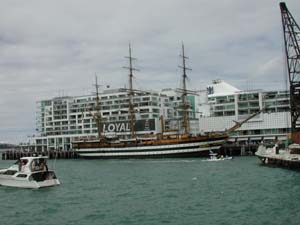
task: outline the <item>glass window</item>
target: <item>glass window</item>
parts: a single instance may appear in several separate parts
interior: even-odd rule
[[[226,109],[235,109],[235,105],[233,104],[229,105],[226,105]]]
[[[248,103],[246,102],[244,103],[238,103],[238,107],[241,108],[248,108]]]

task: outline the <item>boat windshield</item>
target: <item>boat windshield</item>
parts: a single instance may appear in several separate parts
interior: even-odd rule
[[[18,164],[25,165],[29,162],[28,161],[27,159],[19,159],[13,164],[16,165],[20,165]]]
[[[28,162],[28,159],[19,159],[18,161],[14,163],[14,165],[18,165],[18,171],[24,172],[27,167],[28,169],[28,164],[27,166]]]

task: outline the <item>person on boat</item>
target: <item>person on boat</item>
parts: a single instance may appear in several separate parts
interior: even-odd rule
[[[43,159],[43,161],[41,161],[40,166],[40,170],[44,171],[48,171],[48,168],[46,163]]]
[[[23,159],[22,161],[21,159],[21,171],[24,172],[25,172],[26,165],[28,161],[28,160]]]
[[[31,170],[34,171],[36,170],[36,164],[37,166],[36,160],[33,160],[31,166]]]
[[[19,158],[17,162],[18,166],[18,171],[20,172],[22,168],[22,163],[20,159]]]

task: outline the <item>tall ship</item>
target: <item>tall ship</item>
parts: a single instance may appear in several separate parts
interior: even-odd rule
[[[190,105],[187,96],[192,92],[187,90],[186,82],[187,78],[186,55],[185,57],[184,45],[182,45],[182,67],[182,88],[178,89],[181,94],[181,102],[180,107],[182,111],[181,123],[182,125],[181,133],[178,128],[177,132],[167,132],[164,128],[164,120],[162,115],[160,119],[161,123],[161,131],[159,134],[137,135],[135,128],[136,123],[135,110],[133,100],[136,91],[133,87],[133,71],[135,70],[132,65],[131,47],[129,44],[129,58],[129,66],[125,68],[129,69],[129,87],[127,91],[129,98],[129,109],[130,121],[129,123],[130,137],[125,139],[117,137],[112,138],[108,137],[103,134],[103,127],[104,121],[100,112],[100,100],[98,92],[98,85],[96,76],[96,111],[93,115],[94,120],[96,121],[98,133],[98,139],[94,140],[77,140],[72,143],[73,149],[77,152],[80,157],[87,158],[155,158],[178,157],[191,157],[208,156],[210,151],[217,151],[225,142],[231,132],[237,129],[243,124],[260,113],[260,111],[253,114],[246,119],[240,122],[236,122],[234,126],[222,132],[211,132],[203,134],[191,134],[190,130],[189,109]]]

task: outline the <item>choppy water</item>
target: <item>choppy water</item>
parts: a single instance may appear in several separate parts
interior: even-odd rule
[[[134,224],[138,225],[163,224],[182,225],[207,224],[247,224],[251,225],[258,224],[300,224],[300,172],[277,168],[270,168],[261,166],[255,157],[239,157],[231,161],[205,162],[200,159],[122,160],[56,160],[55,168],[62,183],[62,186],[37,190],[28,190],[4,187],[0,187],[0,225],[25,224],[35,225],[66,224]],[[0,168],[10,165],[12,161],[0,161]],[[49,161],[50,167],[55,161]]]

